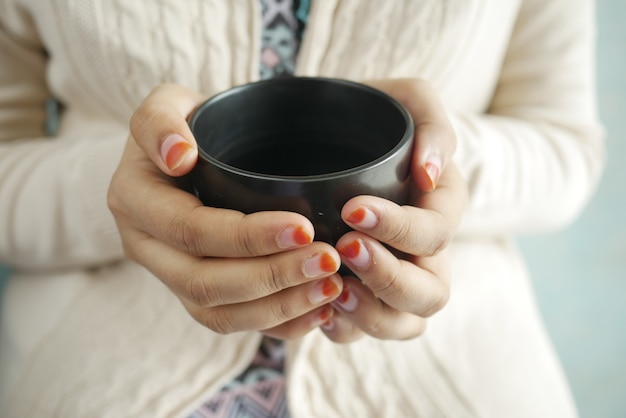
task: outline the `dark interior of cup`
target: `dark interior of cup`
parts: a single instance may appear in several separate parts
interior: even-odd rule
[[[258,82],[232,89],[213,98],[199,108],[190,122],[201,152],[207,158],[246,171],[269,176],[313,176],[336,173],[369,164],[381,158],[397,147],[406,136],[407,122],[400,106],[388,97],[376,90],[360,84],[319,78],[292,78]]]

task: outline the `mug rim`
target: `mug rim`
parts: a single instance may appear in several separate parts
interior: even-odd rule
[[[209,154],[198,145],[198,155],[204,160],[224,171],[243,177],[267,181],[288,182],[315,182],[332,180],[346,177],[378,167],[394,157],[401,150],[412,143],[414,132],[414,122],[406,107],[389,95],[377,89],[362,83],[344,79],[324,77],[285,77],[287,78],[260,80],[235,86],[212,96],[195,108],[189,118],[188,124],[195,138],[194,127],[203,111],[214,103],[255,85],[289,83],[304,81],[320,82],[343,85],[377,95],[388,101],[400,114],[405,122],[405,129],[401,137],[392,149],[375,159],[366,163],[347,169],[320,174],[306,175],[284,175],[266,174],[239,168],[223,162]]]

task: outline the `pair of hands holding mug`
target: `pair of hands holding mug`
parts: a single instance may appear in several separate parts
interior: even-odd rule
[[[388,94],[406,106],[415,122],[415,144],[411,168],[415,185],[409,205],[402,206],[374,196],[358,196],[347,202],[342,209],[342,217],[354,230],[341,237],[335,246],[314,241],[315,232],[307,217],[291,212],[260,212],[249,214],[205,206],[193,195],[179,187],[179,178],[191,171],[197,160],[197,147],[186,121],[187,117],[206,97],[178,85],[163,85],[155,89],[136,110],[131,120],[131,134],[109,189],[108,202],[120,232],[126,255],[152,272],[175,293],[191,316],[200,323],[218,333],[257,330],[277,338],[297,338],[318,327],[334,342],[351,342],[366,334],[379,339],[407,339],[416,337],[424,331],[427,317],[443,308],[450,294],[450,273],[446,247],[457,228],[467,199],[465,183],[451,159],[456,143],[455,135],[436,93],[426,82],[419,80],[384,80],[365,83]],[[336,272],[344,262],[358,277],[342,277]],[[403,253],[401,259],[389,247]]]

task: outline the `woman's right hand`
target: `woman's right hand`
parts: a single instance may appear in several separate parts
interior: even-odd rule
[[[337,272],[341,259],[333,246],[320,242],[313,242],[314,231],[312,225],[304,216],[289,212],[262,212],[246,215],[237,211],[206,207],[193,195],[178,187],[179,177],[191,171],[197,160],[197,146],[186,121],[188,114],[206,98],[184,87],[169,84],[160,86],[149,95],[134,113],[131,120],[131,131],[123,156],[111,182],[108,195],[108,203],[118,226],[126,255],[153,273],[176,294],[192,317],[215,332],[226,333],[248,330],[259,330],[278,338],[297,338],[329,320],[334,309],[328,304],[342,292],[342,281]]]

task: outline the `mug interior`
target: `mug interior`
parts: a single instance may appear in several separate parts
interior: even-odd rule
[[[292,78],[264,81],[240,86],[213,97],[196,110],[189,123],[198,143],[201,155],[213,163],[235,171],[270,177],[303,177],[332,175],[354,169],[364,169],[383,160],[412,137],[410,118],[405,109],[387,95],[367,86],[346,81],[317,78]]]

